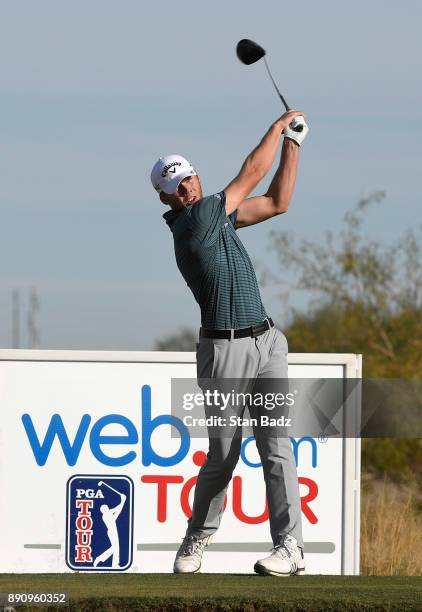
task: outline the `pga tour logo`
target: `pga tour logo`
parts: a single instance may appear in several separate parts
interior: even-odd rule
[[[67,482],[66,543],[66,563],[72,570],[95,571],[123,571],[129,568],[132,563],[133,543],[133,481],[127,476],[107,476],[75,475]]]

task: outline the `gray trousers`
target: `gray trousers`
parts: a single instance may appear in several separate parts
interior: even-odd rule
[[[204,388],[205,379],[236,379],[238,392],[252,389],[240,389],[239,385],[249,385],[266,378],[287,379],[287,357],[288,347],[286,337],[277,328],[273,327],[260,336],[226,340],[201,337],[197,349],[197,374],[199,386]],[[299,546],[303,547],[300,499],[296,467],[290,441],[285,428],[253,426],[253,432],[263,468],[267,496],[271,537],[275,545],[283,535],[290,534],[297,540]],[[192,516],[188,522],[187,534],[203,537],[213,534],[218,528],[221,520],[225,495],[240,454],[242,438],[242,426],[219,429],[213,427],[212,436],[209,428],[209,451],[205,462],[199,472],[194,497]],[[249,406],[250,418],[258,417],[263,408]],[[244,407],[239,407],[239,416],[243,415]]]

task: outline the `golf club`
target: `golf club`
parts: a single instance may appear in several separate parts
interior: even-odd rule
[[[272,75],[266,57],[266,52],[260,45],[253,41],[248,39],[243,39],[238,42],[236,49],[237,56],[241,62],[246,65],[250,65],[257,62],[262,58],[264,58],[264,62],[271,80],[286,110],[287,111],[291,110],[282,94],[281,93]],[[299,132],[303,130],[303,126],[301,125],[296,126],[292,125],[292,128]]]
[[[113,487],[106,483],[102,481],[99,481],[98,484],[98,486],[105,486],[107,487],[111,490],[117,494],[121,497],[122,497],[122,494],[115,489]]]

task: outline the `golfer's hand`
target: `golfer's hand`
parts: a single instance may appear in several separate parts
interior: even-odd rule
[[[289,110],[280,117],[276,122],[277,127],[281,129],[282,133],[292,122],[296,117],[305,117],[305,115],[302,111],[290,110]]]
[[[284,130],[284,137],[292,140],[296,142],[300,147],[309,132],[309,128],[305,121],[303,115],[295,118],[293,120]],[[300,131],[297,130],[298,126],[302,127]]]

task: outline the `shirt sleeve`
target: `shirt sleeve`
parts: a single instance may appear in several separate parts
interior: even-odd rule
[[[223,191],[204,198],[192,207],[190,214],[190,221],[193,233],[198,240],[202,242],[211,243],[215,241],[221,228],[229,221],[234,225],[236,217],[233,213],[227,217],[225,207],[225,193]]]
[[[236,228],[237,214],[237,209],[236,209],[229,215],[228,216],[235,230],[238,228]]]
[[[228,217],[230,220],[232,224],[234,229],[236,230],[237,213],[237,209],[235,209]],[[224,196],[224,204],[226,201],[226,195],[224,191],[222,193],[221,191],[223,198]]]
[[[236,229],[237,213],[237,209],[227,216],[230,221],[235,229]],[[226,203],[226,195],[224,191],[219,194],[223,197],[221,198],[224,199],[224,207]]]

